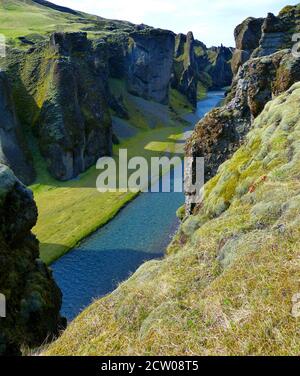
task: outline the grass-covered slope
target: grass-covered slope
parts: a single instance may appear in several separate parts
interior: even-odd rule
[[[72,323],[61,337],[47,349],[46,355],[161,354],[170,355],[186,354],[219,355],[279,354],[300,355],[300,321],[291,315],[294,295],[300,292],[299,270],[300,262],[300,82],[276,99],[268,103],[264,111],[256,120],[243,146],[234,154],[232,158],[221,166],[216,176],[206,184],[205,199],[197,214],[188,218],[184,223],[169,249],[169,254],[163,261],[152,261],[145,264],[113,293],[90,306]]]
[[[0,0],[0,33],[6,36],[8,44],[15,46],[31,47],[29,42],[36,42],[44,39],[52,33],[56,31],[72,32],[79,31],[86,31],[91,38],[98,37],[115,31],[128,30],[133,26],[130,22],[109,20],[99,17],[61,7],[57,7],[53,4],[46,1],[22,0]],[[18,38],[25,37],[23,41]]]

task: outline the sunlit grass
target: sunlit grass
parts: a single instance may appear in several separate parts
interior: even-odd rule
[[[49,175],[43,160],[36,157],[41,183],[37,182],[32,187],[39,212],[38,222],[33,231],[41,242],[40,249],[41,257],[48,265],[71,249],[80,241],[113,218],[123,206],[135,197],[136,193],[129,192],[125,193],[115,192],[99,193],[96,188],[96,181],[99,171],[92,167],[77,179],[67,182],[58,182]],[[128,149],[128,158],[135,156],[142,156],[149,160],[153,156],[162,156],[167,151],[172,153],[176,151],[176,141],[169,142],[168,137],[178,131],[178,139],[183,133],[183,125],[176,128],[169,127],[139,132],[136,136],[123,142],[114,148],[114,154],[117,159],[119,148]],[[152,142],[155,147],[150,149],[146,147]],[[166,145],[172,144],[172,148],[167,147]]]
[[[300,264],[300,151],[299,140],[300,118],[299,114],[300,84],[298,83],[280,97],[270,102],[256,120],[244,143],[231,159],[223,164],[214,178],[206,184],[205,200],[194,215],[185,220],[168,250],[168,254],[163,260],[147,262],[128,280],[120,285],[116,291],[93,304],[74,320],[60,338],[44,352],[48,355],[246,355],[300,355],[300,319],[292,315],[294,295],[300,292],[299,276]],[[290,125],[288,134],[283,133],[288,120]]]

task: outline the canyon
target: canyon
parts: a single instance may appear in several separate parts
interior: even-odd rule
[[[8,38],[7,57],[0,60],[0,189],[1,292],[8,298],[9,319],[0,321],[0,354],[19,355],[26,346],[32,348],[63,333],[41,351],[45,355],[296,355],[300,348],[298,321],[291,315],[293,298],[299,291],[299,259],[300,227],[299,142],[300,60],[293,52],[293,35],[299,32],[300,5],[287,6],[276,16],[270,13],[264,18],[248,18],[234,29],[236,48],[222,46],[209,48],[194,38],[193,33],[175,35],[170,31],[92,16],[43,1],[11,1],[1,4],[9,20],[9,6],[47,17],[55,15],[58,30],[44,29],[37,34],[30,33],[27,25]],[[99,157],[115,155],[124,144],[133,156],[142,151],[148,159],[155,153],[162,156],[174,148],[191,118],[197,122],[185,145],[185,156],[205,158],[205,183],[203,200],[192,204],[188,193],[177,212],[180,223],[164,255],[165,241],[161,243],[155,258],[135,266],[138,270],[107,290],[64,329],[67,323],[61,315],[62,295],[46,264],[75,258],[76,250],[61,258],[81,240],[112,219],[136,195],[95,196],[93,167]],[[215,109],[208,108],[200,120],[193,114],[208,90],[226,88],[226,98]],[[121,213],[110,224],[126,232]],[[192,163],[184,172],[193,179],[196,172]],[[32,188],[39,212],[37,225],[37,208],[31,192],[24,184]],[[60,281],[68,286],[69,281],[59,276]],[[68,239],[61,234],[69,229]],[[76,268],[81,262],[72,262]]]

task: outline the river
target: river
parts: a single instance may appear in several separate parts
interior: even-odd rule
[[[160,193],[143,193],[121,210],[116,217],[85,240],[77,247],[61,258],[52,265],[54,276],[63,293],[63,300],[62,313],[69,321],[75,317],[95,299],[102,297],[115,289],[119,283],[125,280],[143,263],[148,260],[162,258],[166,248],[179,225],[176,215],[176,211],[184,202],[184,193]],[[186,115],[185,119],[194,124],[209,111],[220,103],[224,95],[224,91],[213,91],[208,93],[206,98],[198,102],[196,113]]]

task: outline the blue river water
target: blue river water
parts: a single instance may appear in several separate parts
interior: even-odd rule
[[[111,292],[117,287],[119,283],[127,279],[145,261],[162,258],[166,248],[178,227],[179,222],[176,216],[176,211],[184,202],[184,193],[165,193],[161,192],[155,193],[142,193],[134,200],[121,210],[113,220],[86,239],[77,247],[54,263],[52,267],[55,279],[63,293],[63,300],[62,313],[69,321],[75,317],[95,299],[102,297]],[[196,113],[184,116],[193,125],[224,98],[224,91],[214,91],[208,93],[206,98],[198,103]]]

